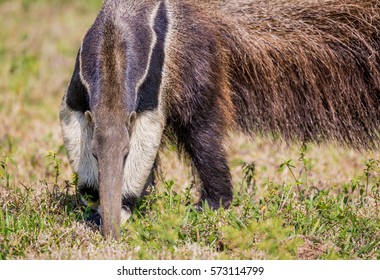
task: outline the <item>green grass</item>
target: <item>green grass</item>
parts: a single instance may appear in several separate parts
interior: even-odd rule
[[[212,211],[206,208],[203,212],[196,212],[192,206],[197,196],[188,167],[175,157],[172,150],[162,152],[163,179],[151,195],[140,201],[132,217],[125,226],[119,242],[104,239],[97,228],[84,221],[90,210],[81,206],[76,193],[75,178],[72,174],[62,143],[58,115],[61,98],[72,73],[76,54],[82,38],[94,19],[101,4],[100,0],[84,1],[62,0],[18,1],[0,1],[0,169],[0,259],[380,259],[380,181],[379,152],[349,150],[333,144],[307,147],[291,146],[258,138],[250,142],[238,135],[231,135],[230,164],[234,182],[235,198],[230,210]]]
[[[1,160],[0,233],[0,259],[40,258],[44,259],[99,258],[166,259],[344,259],[380,259],[380,223],[378,203],[380,199],[380,170],[378,161],[369,161],[365,166],[362,174],[338,190],[326,187],[323,191],[305,183],[300,178],[306,178],[308,174],[302,174],[283,184],[276,184],[270,181],[261,186],[253,184],[255,177],[253,165],[245,165],[242,183],[236,186],[235,199],[230,210],[211,211],[206,204],[204,212],[194,211],[190,186],[181,195],[174,191],[174,181],[166,182],[148,196],[140,201],[130,221],[126,224],[120,241],[104,240],[97,228],[88,224],[84,220],[89,211],[80,206],[79,200],[75,193],[75,183],[61,181],[59,155],[52,153],[48,156],[51,182],[41,181],[38,190],[32,185],[9,185],[9,175],[7,168],[9,164],[17,164],[7,156]],[[265,189],[265,193],[257,200],[255,193],[257,188]],[[291,170],[295,167],[288,161],[279,167]]]

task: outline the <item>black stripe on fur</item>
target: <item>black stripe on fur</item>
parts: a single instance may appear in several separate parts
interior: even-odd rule
[[[157,108],[158,104],[158,100],[160,87],[162,79],[162,74],[165,56],[165,40],[168,29],[168,18],[165,3],[162,2],[159,7],[157,13],[154,23],[154,31],[156,34],[157,39],[152,53],[147,76],[146,78],[138,90],[138,104],[137,111],[140,112],[147,110],[153,110]]]
[[[76,59],[76,60],[74,72],[71,80],[67,90],[66,103],[69,108],[75,111],[85,112],[85,111],[89,110],[89,104],[88,100],[89,98],[88,93],[82,82],[80,78],[79,69],[79,53]]]

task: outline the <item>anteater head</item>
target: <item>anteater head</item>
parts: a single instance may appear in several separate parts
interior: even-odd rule
[[[90,110],[85,113],[88,123],[93,127],[93,135],[91,143],[92,152],[98,163],[98,176],[100,207],[102,219],[103,235],[118,238],[121,219],[122,195],[124,191],[126,162],[130,149],[130,142],[134,121],[139,113],[157,109],[164,59],[164,40],[168,25],[168,21],[164,2],[148,1],[135,2],[121,1],[105,1],[103,6],[95,22],[84,38],[80,54],[80,76],[89,93],[89,106]],[[146,4],[148,7],[139,7]]]
[[[121,217],[121,197],[124,179],[123,177],[125,165],[130,148],[130,131],[137,113],[128,113],[125,109],[118,114],[102,113],[102,110],[95,110],[93,112],[87,111],[85,114],[88,121],[93,127],[93,138],[91,144],[93,157],[98,161],[98,175],[100,206],[100,210],[102,217],[102,229],[105,236],[110,236],[116,239],[119,237]]]

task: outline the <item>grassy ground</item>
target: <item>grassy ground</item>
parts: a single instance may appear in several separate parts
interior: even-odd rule
[[[235,200],[230,210],[194,212],[191,206],[194,199],[194,190],[191,186],[190,170],[169,150],[162,152],[163,180],[151,196],[142,201],[125,229],[120,242],[104,240],[97,229],[83,222],[87,210],[79,208],[71,173],[62,143],[58,118],[59,103],[71,75],[76,53],[82,38],[94,19],[102,1],[25,0],[9,1],[0,0],[0,233],[0,259],[380,259],[380,180],[379,153],[361,152],[340,148],[333,144],[318,147],[313,145],[303,148],[259,138],[249,141],[238,135],[232,135],[230,141],[231,166],[235,188]]]

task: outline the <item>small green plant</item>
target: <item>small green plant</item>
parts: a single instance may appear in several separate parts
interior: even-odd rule
[[[243,183],[242,185],[243,187],[245,182],[245,190],[248,192],[250,189],[253,194],[256,183],[256,166],[255,162],[249,163],[243,162],[242,167],[243,179]]]
[[[58,183],[58,179],[61,173],[60,164],[60,157],[57,153],[52,151],[48,151],[48,153],[46,157],[45,158],[48,162],[47,168],[47,173],[53,174],[52,175],[54,179],[54,185],[57,185]],[[52,170],[52,171],[49,170],[53,169]]]
[[[9,165],[11,165],[15,166],[17,164],[16,163],[12,155],[9,154],[2,150],[0,146],[0,186],[2,185],[9,189],[10,186],[11,176],[8,170]]]

